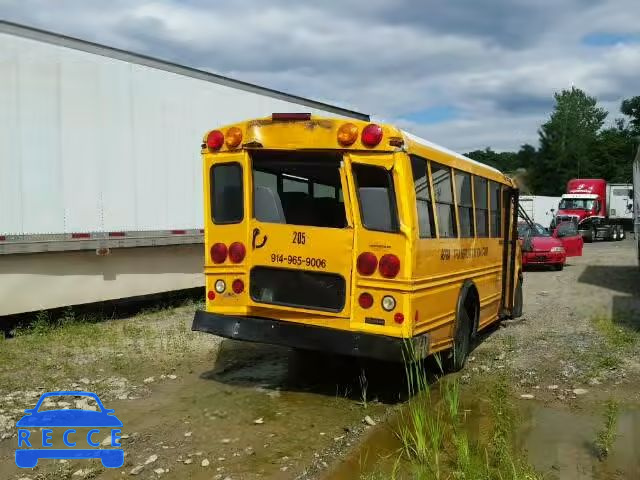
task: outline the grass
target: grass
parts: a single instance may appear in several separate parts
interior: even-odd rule
[[[359,376],[359,381],[361,392],[361,401],[364,408],[365,409],[367,409],[367,399],[368,381],[366,377],[365,370],[363,369],[362,368],[361,373]]]
[[[596,435],[595,446],[597,452],[600,459],[607,457],[615,441],[618,420],[619,410],[617,402],[610,400],[606,402],[603,414],[603,425]]]
[[[183,307],[142,312],[131,318],[115,320],[105,319],[98,316],[79,316],[71,309],[65,309],[56,317],[47,312],[39,312],[33,317],[31,322],[16,329],[13,338],[0,340],[0,391],[8,392],[43,388],[47,390],[65,388],[82,378],[108,380],[118,375],[137,382],[146,376],[161,373],[169,373],[180,365],[189,369],[196,350],[206,344],[208,338],[190,332],[189,325],[194,306],[190,303]],[[100,384],[95,388],[100,391]]]
[[[601,334],[609,346],[616,349],[624,349],[633,345],[640,340],[640,332],[629,327],[629,323],[623,318],[613,318],[610,316],[598,315],[592,318],[592,322],[597,332]]]
[[[537,480],[542,478],[513,446],[513,433],[516,427],[517,419],[514,406],[509,402],[512,395],[505,376],[495,378],[488,390],[488,401],[490,405],[490,431],[480,438],[472,440],[469,435],[469,427],[461,411],[460,384],[457,378],[447,376],[439,381],[439,396],[431,393],[423,363],[419,361],[407,361],[405,365],[410,400],[401,417],[397,432],[403,457],[413,471],[411,477],[429,480],[457,479],[480,480]]]
[[[593,346],[578,356],[589,378],[597,378],[607,371],[619,369],[623,363],[623,358],[640,345],[640,332],[632,327],[630,322],[623,316],[614,318],[610,316],[600,314],[592,317],[591,322],[598,336]]]

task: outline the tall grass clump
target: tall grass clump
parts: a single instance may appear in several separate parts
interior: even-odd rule
[[[610,400],[606,402],[603,414],[603,427],[598,431],[595,442],[596,451],[600,459],[603,459],[607,457],[612,447],[616,437],[619,409],[617,402]]]
[[[490,431],[479,438],[470,438],[466,418],[462,414],[461,386],[458,379],[453,376],[441,377],[438,383],[438,396],[431,391],[423,361],[416,360],[412,350],[408,346],[405,358],[405,371],[410,399],[402,413],[397,432],[403,458],[421,479],[431,480],[450,479],[481,480],[538,480],[542,478],[533,469],[516,451],[513,444],[516,418],[515,411],[509,400],[511,393],[505,377],[499,378],[490,386],[488,396],[490,407]],[[437,357],[436,362],[442,373],[442,364]]]

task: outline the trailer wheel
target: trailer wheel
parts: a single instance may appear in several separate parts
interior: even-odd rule
[[[610,232],[610,238],[609,236],[610,241],[618,241],[618,227],[614,225]]]
[[[625,233],[624,228],[623,226],[619,226],[618,239],[620,241],[624,240],[625,238]]]

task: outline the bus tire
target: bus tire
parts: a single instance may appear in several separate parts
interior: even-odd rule
[[[472,337],[477,325],[479,313],[479,299],[477,291],[475,287],[471,282],[467,281],[463,286],[459,295],[456,311],[455,325],[454,344],[445,360],[443,364],[445,372],[456,372],[462,369],[465,364],[471,349],[471,343]]]
[[[520,274],[516,286],[514,298],[514,304],[512,312],[512,318],[521,318],[523,311],[523,280]]]

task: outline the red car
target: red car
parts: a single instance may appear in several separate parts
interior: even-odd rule
[[[566,262],[566,258],[570,256],[582,256],[583,241],[574,222],[563,222],[556,227],[552,233],[545,228],[538,224],[529,225],[525,223],[519,224],[518,231],[523,253],[522,262],[523,267],[530,265],[546,265],[551,266],[558,270],[562,270]]]

